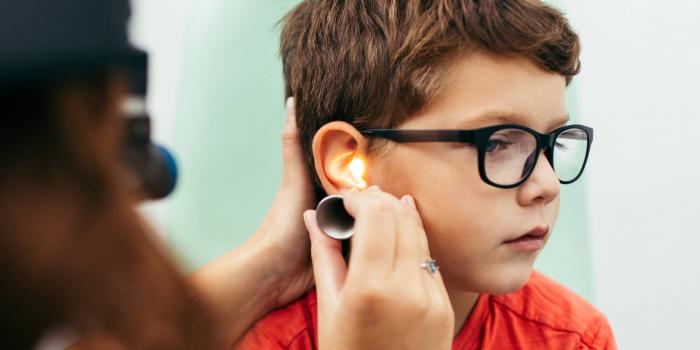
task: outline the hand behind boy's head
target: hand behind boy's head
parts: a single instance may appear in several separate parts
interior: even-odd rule
[[[560,13],[537,2],[521,0],[497,0],[475,2],[455,0],[415,1],[355,1],[339,2],[333,1],[305,1],[287,16],[282,36],[282,50],[288,94],[296,97],[301,142],[319,186],[327,193],[336,193],[342,189],[356,185],[356,179],[347,166],[354,157],[365,159],[368,166],[364,180],[398,196],[409,193],[415,197],[429,237],[432,256],[440,263],[448,289],[495,293],[505,293],[518,289],[527,281],[539,249],[531,243],[505,244],[535,230],[551,232],[559,210],[559,180],[542,154],[531,176],[523,185],[508,190],[486,184],[479,175],[476,149],[472,145],[461,143],[395,143],[366,138],[358,130],[369,128],[428,129],[471,129],[500,124],[519,124],[545,134],[568,122],[564,94],[567,83],[578,71],[578,39]],[[549,234],[539,241],[546,242]]]

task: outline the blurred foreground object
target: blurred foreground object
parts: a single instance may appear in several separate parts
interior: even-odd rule
[[[37,0],[3,1],[0,5],[0,89],[9,90],[40,84],[47,84],[105,69],[116,69],[126,72],[129,85],[129,95],[124,105],[124,113],[126,117],[123,157],[127,170],[131,174],[134,190],[149,199],[159,199],[167,196],[173,191],[177,177],[177,168],[173,157],[164,147],[153,144],[151,140],[150,119],[146,109],[147,77],[148,58],[146,53],[134,47],[129,43],[126,29],[130,11],[128,2],[121,0],[71,0],[59,1]]]

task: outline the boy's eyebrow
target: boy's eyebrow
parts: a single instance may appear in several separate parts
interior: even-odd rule
[[[531,119],[524,115],[519,113],[491,110],[480,114],[459,124],[457,128],[462,129],[475,129],[492,125],[505,124],[515,124],[527,126],[531,125]],[[569,114],[557,117],[549,124],[546,131],[550,131],[567,124],[570,119]]]

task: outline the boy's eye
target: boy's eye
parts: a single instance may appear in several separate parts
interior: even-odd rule
[[[491,139],[488,144],[486,148],[486,152],[490,153],[493,152],[507,149],[509,146],[513,144],[514,143],[505,140]]]
[[[558,142],[556,142],[555,147],[557,149],[564,151],[568,150],[569,148],[568,146],[562,143]]]

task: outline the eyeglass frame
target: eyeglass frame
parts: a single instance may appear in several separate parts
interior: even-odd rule
[[[561,184],[570,184],[578,180],[582,175],[586,167],[593,139],[594,132],[592,128],[578,124],[563,126],[547,134],[543,134],[524,126],[515,124],[502,124],[476,129],[367,129],[361,130],[360,133],[366,136],[387,139],[399,143],[442,142],[455,142],[475,144],[477,148],[479,173],[482,181],[492,186],[504,189],[508,189],[518,187],[527,181],[536,167],[539,155],[543,150],[555,174],[553,149],[557,139],[562,133],[572,129],[581,129],[587,134],[587,145],[585,158],[578,174],[572,180],[564,181],[557,176]],[[517,183],[510,185],[501,185],[490,180],[486,174],[486,148],[490,138],[494,133],[505,129],[514,129],[527,132],[534,136],[537,144],[534,154],[538,154],[527,173]]]

